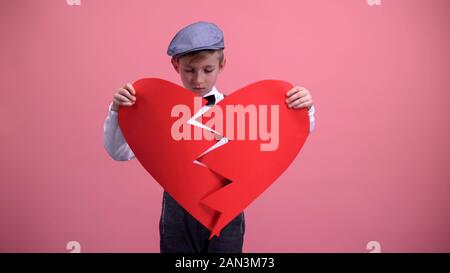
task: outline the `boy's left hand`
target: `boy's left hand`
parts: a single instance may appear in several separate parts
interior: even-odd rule
[[[286,102],[289,108],[298,109],[306,107],[308,108],[308,111],[313,105],[313,103],[312,98],[310,93],[306,88],[298,86],[295,86],[295,87],[288,91],[286,94],[287,97]]]

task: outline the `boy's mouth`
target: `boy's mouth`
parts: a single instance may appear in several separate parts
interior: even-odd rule
[[[206,91],[206,88],[193,87],[194,90],[199,91]]]

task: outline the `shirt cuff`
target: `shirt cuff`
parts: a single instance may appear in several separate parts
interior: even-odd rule
[[[314,115],[315,111],[315,110],[314,106],[310,106],[312,107],[308,110],[308,114],[310,115]]]
[[[108,106],[109,111],[109,114],[113,116],[118,114],[118,112],[112,110],[112,107],[113,103],[110,103],[109,108]]]

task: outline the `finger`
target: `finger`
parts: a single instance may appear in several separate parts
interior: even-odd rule
[[[130,90],[123,88],[122,87],[119,91],[120,94],[125,96],[129,98],[131,100],[135,100],[135,97],[132,95]]]
[[[121,106],[131,106],[135,104],[132,102],[124,102],[126,103],[122,103]]]
[[[309,103],[307,102],[303,102],[305,103],[302,103],[298,105],[293,106],[292,108],[297,109],[305,108],[309,106]]]
[[[306,93],[308,94],[303,95],[303,96],[299,94],[298,97],[298,99],[300,99],[303,101],[301,102],[312,101],[312,99],[310,95],[311,94]]]
[[[308,91],[304,89],[302,91],[301,89],[298,93],[300,98],[301,97],[302,97],[310,95]]]
[[[301,101],[297,100],[291,103],[288,103],[288,107],[291,108],[292,108],[302,103]]]
[[[131,101],[135,101],[136,99],[136,97],[132,95],[131,95],[130,91],[122,88],[122,89],[119,90],[119,93],[124,96],[128,97]]]
[[[288,102],[286,103],[291,103],[300,98],[300,95],[298,91],[297,93],[296,93],[292,95],[286,100]]]
[[[290,97],[291,96],[297,92],[299,91],[295,88],[293,88],[287,92],[286,95],[286,96]]]
[[[126,86],[128,90],[130,90],[133,95],[137,94],[136,93],[135,89],[134,88],[131,83],[127,83]]]
[[[289,108],[290,107],[293,107],[299,105],[299,104],[307,102],[307,99],[303,98],[300,98],[290,103],[288,103]]]
[[[286,95],[289,97],[290,96],[296,93],[305,89],[306,88],[299,86],[295,86],[297,87],[293,87],[290,91],[288,91]]]
[[[129,98],[125,96],[120,94],[116,94],[114,98],[115,98],[115,100],[119,103],[132,102]]]

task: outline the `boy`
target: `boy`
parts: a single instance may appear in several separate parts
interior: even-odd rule
[[[215,24],[204,22],[198,22],[187,26],[179,31],[172,40],[167,51],[168,55],[172,57],[171,61],[175,71],[179,74],[184,87],[198,95],[202,96],[208,100],[206,107],[210,107],[223,99],[224,95],[216,89],[215,84],[219,74],[223,71],[226,61],[223,53],[224,45],[224,39],[222,31]],[[219,237],[215,237],[209,240],[210,231],[201,224],[179,205],[168,193],[164,190],[160,226],[160,249],[162,253],[174,252],[179,253],[233,252],[238,253],[242,252],[243,240],[245,229],[244,213],[243,212],[230,222],[221,232]],[[126,142],[118,125],[118,112],[119,107],[133,106],[136,102],[135,91],[132,85],[128,83],[114,94],[113,101],[110,105],[109,113],[104,125],[104,145],[108,153],[113,159],[121,161],[133,159],[135,156]],[[298,109],[308,107],[310,120],[310,133],[314,127],[314,109],[312,99],[309,91],[301,87],[295,87],[286,93],[286,102],[289,108]]]

